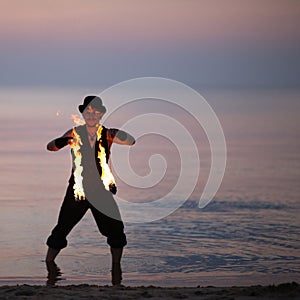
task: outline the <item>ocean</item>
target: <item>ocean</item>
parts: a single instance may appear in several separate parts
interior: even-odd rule
[[[199,208],[198,203],[211,167],[210,143],[194,116],[195,111],[187,111],[172,104],[148,97],[139,102],[133,101],[126,106],[119,103],[120,108],[103,123],[107,126],[120,128],[127,122],[139,122],[128,125],[134,135],[138,134],[137,144],[130,148],[114,144],[112,151],[112,169],[117,181],[119,197],[129,202],[142,205],[132,219],[124,218],[128,244],[124,251],[122,268],[125,285],[151,285],[174,286],[268,284],[300,280],[300,201],[300,133],[299,129],[300,91],[288,89],[262,89],[208,90],[199,90],[216,114],[223,129],[227,150],[227,163],[222,183],[212,200],[203,208]],[[1,244],[0,251],[0,284],[47,283],[47,272],[44,260],[47,248],[45,242],[56,222],[71,170],[70,150],[66,148],[56,153],[46,151],[47,142],[59,136],[73,126],[71,114],[78,114],[77,108],[85,94],[102,92],[96,88],[10,88],[0,88],[2,108],[0,112],[0,165]],[[92,216],[89,211],[70,234],[68,247],[61,252],[56,261],[62,274],[57,284],[61,285],[73,283],[110,284],[110,254],[105,238],[99,234]],[[157,209],[150,212],[146,204],[153,203],[171,191],[183,173],[185,177],[184,183],[167,201],[157,206],[161,213],[164,208],[165,214],[162,218]],[[195,143],[186,143],[180,125],[188,129]],[[196,148],[201,170],[195,179],[194,172],[199,163],[192,153]],[[120,210],[123,216],[132,215],[132,211],[126,211],[126,206]],[[109,112],[112,104],[104,100]],[[187,190],[190,194],[185,199],[182,193]]]

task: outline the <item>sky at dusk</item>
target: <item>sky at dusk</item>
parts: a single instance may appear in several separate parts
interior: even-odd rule
[[[109,85],[136,77],[155,76],[171,78],[195,87],[300,87],[300,2],[295,0],[253,0],[200,1],[194,0],[121,0],[117,1],[111,0],[29,0],[25,1],[11,0],[0,0],[0,86],[76,86]]]

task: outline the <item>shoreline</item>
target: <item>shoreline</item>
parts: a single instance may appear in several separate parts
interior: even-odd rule
[[[139,286],[158,286],[166,288],[171,288],[180,286],[183,287],[208,286],[230,287],[235,286],[249,286],[264,285],[262,286],[277,285],[289,282],[296,282],[300,283],[300,278],[299,274],[255,274],[251,273],[241,274],[233,274],[211,275],[198,273],[182,274],[177,272],[173,273],[165,274],[127,273],[123,272],[123,284],[130,287]],[[87,285],[110,285],[110,274],[99,274],[96,276],[69,276],[65,273],[60,274],[62,275],[52,277],[56,283],[57,286],[78,285],[86,284]],[[0,276],[0,286],[9,285],[7,286],[24,285],[46,285],[49,274],[45,273],[45,276]]]
[[[177,287],[143,286],[130,287],[132,286],[120,286],[114,287],[107,285],[93,285],[85,284],[61,286],[21,285],[7,286],[9,285],[0,286],[0,299],[75,299],[79,298],[100,299],[165,299],[229,299],[234,299],[238,300],[247,299],[300,299],[300,285],[294,281],[287,283],[282,283],[278,285],[271,285],[265,286],[261,285],[249,286],[215,287],[217,286]]]

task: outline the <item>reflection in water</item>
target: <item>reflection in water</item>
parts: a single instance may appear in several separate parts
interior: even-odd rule
[[[60,269],[56,264],[55,262],[46,262],[47,271],[48,271],[47,279],[46,285],[51,286],[55,285],[55,283],[61,280],[65,280],[66,279],[62,278],[61,277],[63,273],[60,270]]]

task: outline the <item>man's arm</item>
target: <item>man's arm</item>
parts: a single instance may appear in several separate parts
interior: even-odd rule
[[[128,133],[124,131],[116,129],[108,129],[109,137],[115,143],[123,145],[131,145],[135,144],[135,140],[133,136],[132,136]]]
[[[68,131],[60,137],[55,139],[51,141],[47,144],[47,150],[52,151],[57,151],[61,149],[66,146],[66,145],[71,144],[73,137],[73,133],[72,129]]]

